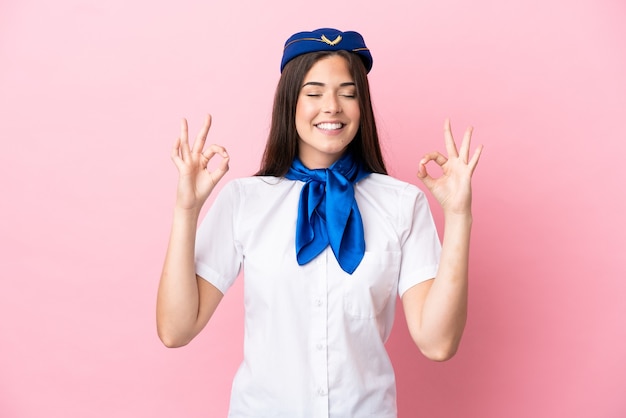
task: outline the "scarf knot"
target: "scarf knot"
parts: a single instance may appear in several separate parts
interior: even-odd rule
[[[342,269],[350,274],[354,272],[364,256],[365,246],[363,223],[354,194],[353,185],[370,174],[348,152],[327,169],[308,169],[297,157],[285,177],[292,180],[299,180],[305,182],[300,195],[296,232],[296,254],[299,265],[303,265],[314,259],[329,245]]]

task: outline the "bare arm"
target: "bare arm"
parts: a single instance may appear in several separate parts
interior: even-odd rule
[[[217,145],[211,145],[204,149],[206,139],[212,120],[209,115],[191,150],[188,141],[187,123],[184,119],[181,124],[181,134],[174,145],[172,152],[172,159],[179,172],[178,188],[170,239],[160,280],[157,298],[157,329],[159,337],[167,347],[176,347],[185,345],[195,337],[207,323],[223,296],[219,290],[195,274],[194,256],[195,248],[195,236],[200,211],[202,206],[217,183],[227,171],[229,158],[224,148]],[[209,162],[216,154],[222,157],[218,167],[211,172],[207,167]]]
[[[441,258],[436,278],[416,285],[405,292],[402,299],[410,334],[424,355],[433,360],[442,361],[451,358],[456,352],[463,333],[467,317],[468,271],[470,236],[472,222],[471,207],[471,178],[483,148],[478,147],[470,161],[469,151],[472,128],[466,131],[460,150],[458,152],[450,130],[450,122],[446,120],[444,131],[448,159],[436,151],[427,155],[421,160],[418,175],[443,207],[445,219]],[[441,177],[434,179],[428,175],[425,166],[430,160],[442,167],[443,173]]]

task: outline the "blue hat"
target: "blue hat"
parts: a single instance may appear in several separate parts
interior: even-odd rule
[[[308,32],[300,32],[293,35],[286,41],[282,58],[280,70],[282,72],[286,64],[294,58],[300,55],[312,52],[323,51],[332,51],[343,50],[355,53],[362,59],[368,74],[372,67],[373,61],[372,55],[366,46],[363,38],[359,33],[352,31],[342,32],[336,29],[328,28],[323,28]]]

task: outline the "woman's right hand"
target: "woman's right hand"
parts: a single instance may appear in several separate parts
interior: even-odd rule
[[[188,127],[186,119],[182,119],[180,136],[176,141],[173,147],[171,157],[179,172],[179,176],[176,206],[181,209],[199,211],[215,186],[228,170],[229,157],[224,147],[214,144],[208,146],[205,150],[205,143],[211,124],[211,116],[207,115],[205,123],[197,136],[191,149],[188,138]],[[212,172],[208,170],[208,163],[216,154],[223,158]]]

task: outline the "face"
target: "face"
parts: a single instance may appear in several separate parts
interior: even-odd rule
[[[343,57],[336,55],[332,55],[321,59],[314,64],[304,78],[303,85],[299,94],[296,107],[296,127],[298,134],[299,157],[303,164],[310,169],[327,168],[339,159],[355,136],[359,128],[360,118],[359,103],[356,94],[356,87],[349,70],[347,61]]]

